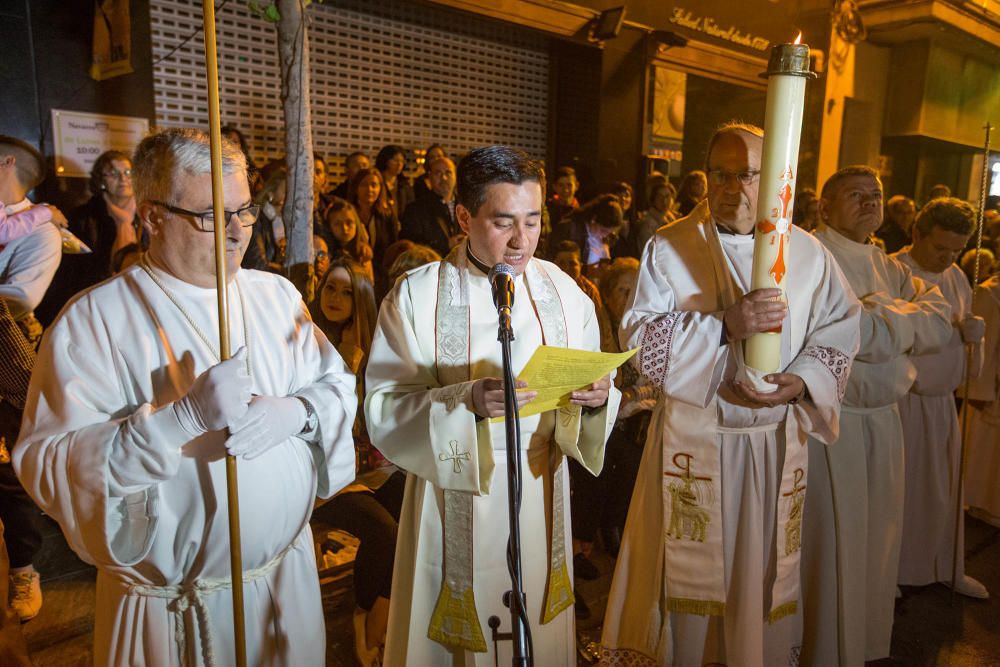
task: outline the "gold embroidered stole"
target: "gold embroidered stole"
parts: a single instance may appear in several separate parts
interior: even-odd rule
[[[428,638],[445,645],[477,652],[487,651],[475,601],[473,579],[474,567],[473,494],[444,489],[444,552],[442,585],[428,629]],[[435,342],[437,374],[442,387],[471,381],[469,279],[465,244],[455,248],[439,265]],[[574,603],[565,554],[564,472],[561,468],[563,455],[549,457],[552,495],[549,543],[549,575],[542,622],[546,623]],[[531,260],[525,272],[526,286],[541,327],[545,344],[567,346],[566,322],[558,292],[542,266]],[[577,406],[572,406],[556,415],[555,442],[576,442],[580,432],[582,410]],[[489,428],[488,422],[483,421],[478,428]]]
[[[786,441],[776,508],[777,552],[776,578],[772,590],[772,605],[767,617],[772,623],[796,612],[799,594],[799,560],[801,544],[801,525],[808,460],[806,438],[800,434],[794,406],[789,406],[785,421],[769,427],[740,429],[728,429],[718,425],[718,398],[704,409],[671,400],[663,407],[662,492],[664,512],[664,589],[668,609],[676,613],[721,616],[725,613],[726,599],[722,507],[721,438],[724,434],[774,430],[777,446]],[[724,309],[736,301],[735,278],[728,270],[729,260],[722,248],[714,222],[709,217],[700,224],[713,262],[718,303],[710,306],[716,310]],[[738,364],[743,364],[740,345],[733,345]]]

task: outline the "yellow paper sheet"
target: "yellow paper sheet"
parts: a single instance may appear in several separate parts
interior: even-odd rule
[[[521,391],[537,391],[537,396],[520,409],[520,417],[526,417],[569,405],[570,394],[575,391],[585,389],[627,361],[637,352],[638,348],[620,353],[605,353],[549,346],[539,346],[517,378],[529,385]],[[502,421],[504,417],[497,417],[492,421]]]

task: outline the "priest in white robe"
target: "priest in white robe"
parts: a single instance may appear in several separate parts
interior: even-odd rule
[[[983,584],[964,573],[964,520],[958,525],[958,562],[954,564],[956,510],[959,492],[959,468],[961,464],[961,433],[954,396],[965,380],[968,345],[974,345],[971,374],[978,377],[982,363],[982,342],[986,322],[972,313],[972,290],[964,273],[955,262],[965,247],[975,227],[975,212],[968,203],[952,198],[937,198],[922,207],[913,228],[913,244],[892,256],[909,267],[915,276],[938,287],[952,308],[952,331],[950,340],[938,352],[911,356],[917,375],[910,392],[898,402],[904,437],[905,467],[905,495],[902,538],[898,581],[900,585],[920,586],[940,582],[951,584],[954,572],[957,592],[980,600],[990,596]]]
[[[986,320],[986,329],[983,347],[984,354],[982,370],[970,385],[966,408],[971,410],[969,417],[969,435],[965,473],[965,500],[970,509],[970,514],[996,527],[1000,527],[1000,276],[995,275],[976,289],[973,312]]]
[[[809,665],[852,666],[888,656],[893,621],[903,504],[903,437],[896,403],[911,387],[916,374],[910,355],[939,349],[951,336],[951,309],[937,288],[913,277],[907,266],[889,257],[868,239],[882,222],[882,186],[875,171],[867,167],[849,167],[836,172],[823,186],[819,210],[821,225],[814,235],[833,255],[863,306],[860,328],[861,343],[847,386],[841,417],[841,436],[829,447],[819,440],[810,441],[809,499],[805,507],[802,572],[805,625],[802,662]]]
[[[792,226],[787,271],[787,305],[775,300],[778,290],[750,290],[762,131],[756,127],[733,124],[719,128],[708,147],[709,196],[688,217],[660,228],[646,246],[633,300],[623,319],[620,335],[625,346],[641,346],[637,364],[644,378],[664,392],[651,423],[623,537],[604,622],[601,659],[603,665],[797,665],[801,633],[799,581],[802,505],[806,502],[807,434],[829,443],[837,439],[839,406],[858,340],[859,305],[830,255],[811,236]],[[749,335],[781,327],[781,372],[765,376],[775,391],[753,390],[745,378],[741,344]]]
[[[390,461],[409,471],[400,521],[384,665],[479,665],[510,664],[511,640],[493,640],[489,617],[500,619],[499,632],[510,632],[510,613],[501,600],[510,583],[506,561],[508,527],[506,443],[503,421],[489,421],[503,414],[501,349],[497,339],[498,318],[486,272],[501,261],[515,268],[512,363],[516,377],[540,344],[599,351],[599,326],[591,300],[553,264],[533,258],[540,231],[544,177],[539,166],[519,151],[497,146],[472,151],[457,167],[457,220],[470,239],[442,261],[413,270],[400,279],[382,304],[367,371],[366,416],[373,442]],[[576,392],[568,407],[520,419],[523,496],[520,514],[523,578],[535,665],[571,667],[576,664],[569,515],[568,455],[596,476],[602,470],[605,444],[616,417],[620,396],[607,377],[586,390]],[[518,397],[522,405],[534,395],[529,386]]]
[[[330,496],[354,478],[354,452],[351,430],[356,406],[354,379],[326,338],[313,326],[294,286],[273,274],[239,269],[257,211],[251,200],[244,158],[237,145],[223,141],[223,183],[226,220],[230,341],[236,355],[219,363],[209,137],[198,130],[170,129],[142,140],[136,152],[133,171],[140,215],[150,231],[150,250],[141,263],[73,299],[46,334],[38,356],[14,463],[22,483],[43,510],[58,521],[73,551],[98,569],[93,659],[97,665],[235,665],[225,453],[237,454],[248,665],[320,666],[325,662],[325,632],[309,520],[315,496]]]

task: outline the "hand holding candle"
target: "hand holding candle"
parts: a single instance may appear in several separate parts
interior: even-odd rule
[[[809,69],[809,46],[797,43],[773,46],[767,72],[768,84],[755,235],[754,257],[750,289],[778,288],[783,296],[791,248],[789,244],[806,79],[816,77]],[[780,364],[781,325],[775,329],[750,336],[745,343],[745,360],[749,367],[766,372],[778,371]]]

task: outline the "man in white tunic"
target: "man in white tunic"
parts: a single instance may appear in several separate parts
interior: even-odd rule
[[[918,586],[939,582],[952,583],[955,540],[955,526],[961,452],[961,435],[954,395],[965,379],[968,345],[974,345],[972,376],[979,376],[985,321],[972,313],[972,290],[964,273],[955,262],[965,247],[975,227],[975,212],[968,203],[953,198],[938,198],[923,206],[913,227],[913,244],[892,256],[908,266],[915,276],[938,287],[952,308],[952,331],[950,340],[937,352],[911,356],[917,375],[910,392],[898,402],[904,437],[905,467],[905,494],[901,550],[898,584]],[[958,544],[959,561],[955,564],[956,592],[984,600],[989,595],[982,583],[964,574],[964,521],[959,523]]]
[[[504,422],[489,419],[503,416],[501,349],[496,337],[498,319],[486,273],[498,262],[513,265],[516,275],[512,322],[512,365],[516,376],[540,344],[599,351],[599,327],[591,300],[553,264],[533,258],[540,231],[544,181],[540,167],[518,150],[497,146],[474,150],[461,161],[457,174],[457,219],[469,239],[442,261],[413,270],[400,279],[382,304],[367,371],[366,416],[373,442],[390,461],[409,471],[400,522],[384,665],[479,665],[510,664],[511,640],[494,641],[487,621],[498,616],[500,632],[510,632],[510,614],[501,597],[511,587],[506,562],[508,527],[506,444]],[[569,492],[566,456],[574,458],[596,476],[602,469],[605,443],[615,420],[620,396],[607,377],[585,390],[575,392],[568,407],[520,419],[523,480],[520,520],[524,590],[536,666],[576,665],[569,521]],[[529,387],[518,395],[522,405],[535,395]]]
[[[762,131],[752,126],[729,124],[719,129],[708,146],[709,196],[688,217],[660,228],[646,246],[633,302],[624,316],[620,336],[628,346],[641,346],[637,365],[645,378],[664,392],[653,418],[633,496],[607,608],[602,639],[602,665],[779,665],[797,664],[801,633],[798,573],[802,509],[806,496],[807,434],[831,443],[837,438],[839,405],[858,340],[858,304],[831,257],[807,232],[791,227],[786,308],[777,289],[750,290]],[[752,334],[778,329],[781,333],[781,372],[764,376],[774,391],[752,389],[743,364],[742,342]]]
[[[982,372],[971,382],[967,403],[971,412],[969,416],[969,426],[970,434],[967,449],[965,499],[970,508],[970,514],[1000,528],[1000,276],[995,275],[977,288],[974,301],[974,312],[986,320],[986,331],[983,345],[984,355]]]
[[[55,224],[42,224],[33,229],[30,233],[0,246],[0,296],[6,300],[11,313],[33,345],[37,344],[42,329],[32,314],[48,289],[61,261],[62,245],[60,234]],[[32,147],[19,139],[0,135],[0,205],[4,210],[5,218],[27,210],[35,206],[27,198],[27,192],[44,181],[44,158]]]
[[[273,274],[239,269],[258,207],[252,205],[244,159],[236,145],[223,141],[223,172],[230,339],[236,355],[219,363],[209,140],[201,131],[173,129],[143,139],[136,151],[133,170],[140,215],[150,232],[151,245],[142,263],[74,298],[47,333],[39,352],[14,462],[21,480],[41,508],[59,522],[73,550],[98,568],[94,655],[98,665],[231,665],[235,662],[227,514],[225,453],[238,456],[248,665],[318,666],[325,662],[324,627],[315,560],[308,522],[316,495],[328,497],[354,478],[354,452],[351,431],[356,405],[353,378],[329,341],[313,326],[294,286]]]
[[[809,499],[805,507],[802,572],[805,621],[802,664],[852,666],[888,655],[893,618],[903,504],[903,438],[896,402],[908,392],[916,373],[909,355],[938,349],[951,335],[950,308],[937,288],[913,277],[906,265],[888,257],[869,238],[882,222],[882,187],[875,171],[867,167],[848,167],[837,172],[824,184],[819,204],[820,226],[815,236],[833,255],[863,306],[860,329],[861,343],[847,386],[841,418],[841,434],[832,447],[810,440]]]

